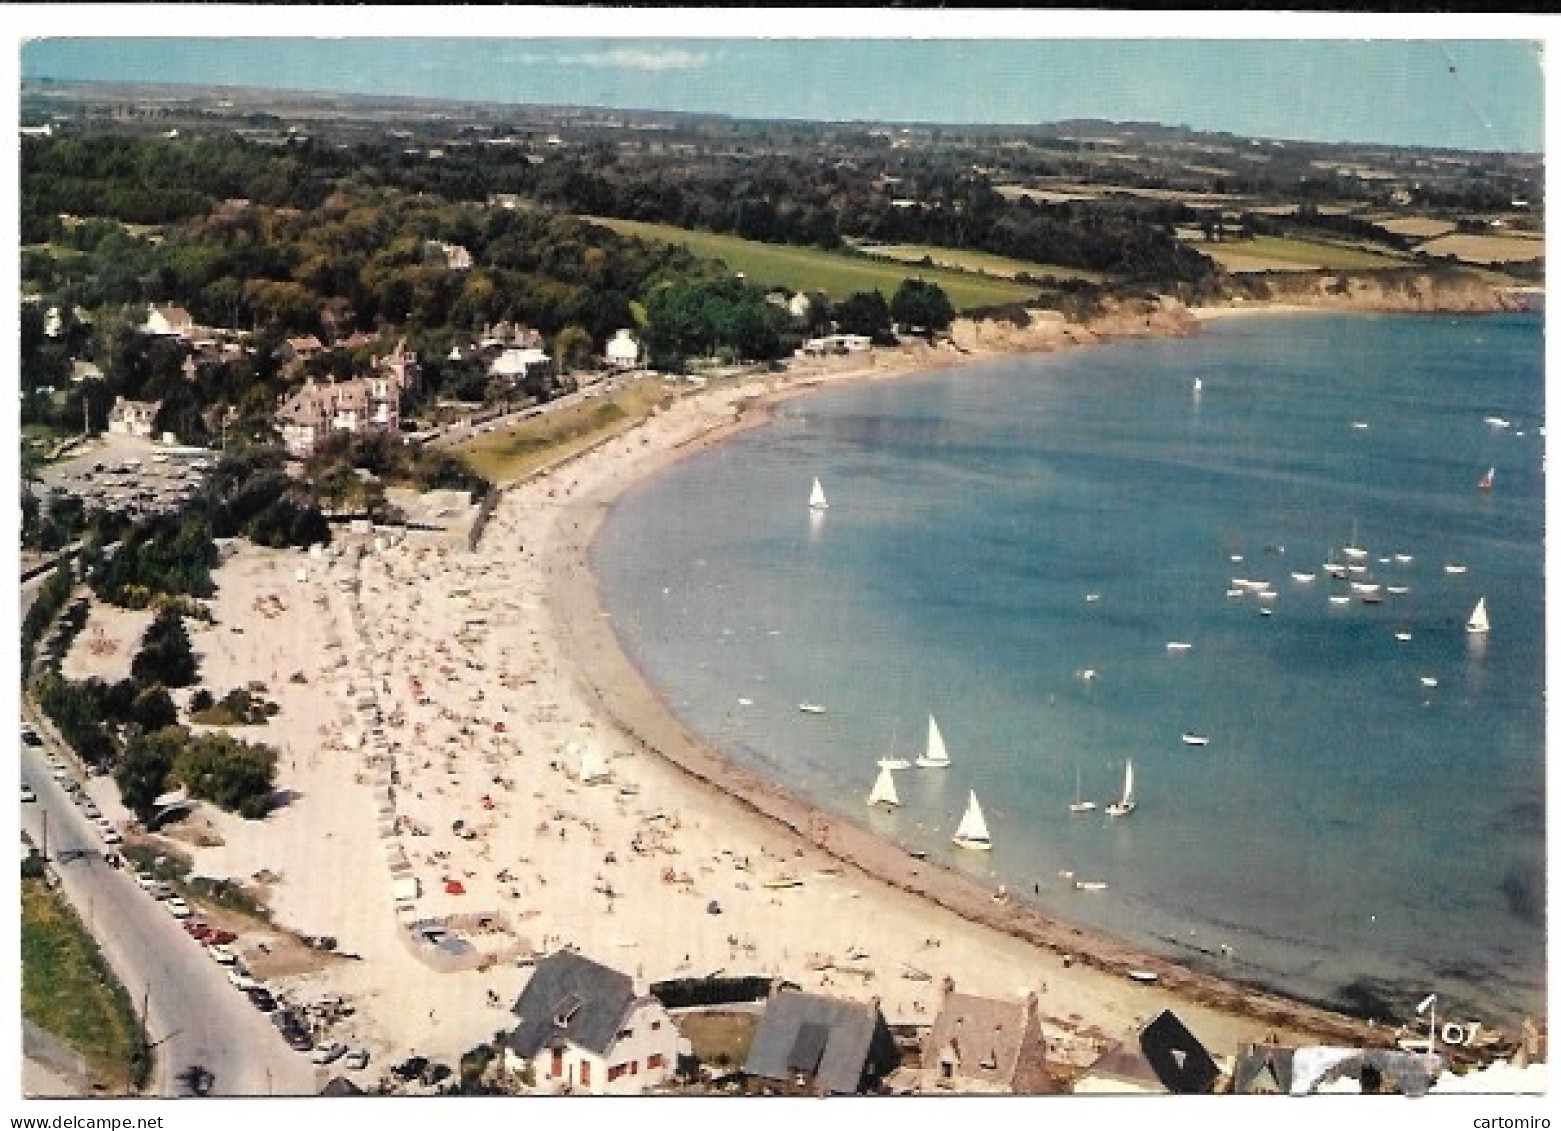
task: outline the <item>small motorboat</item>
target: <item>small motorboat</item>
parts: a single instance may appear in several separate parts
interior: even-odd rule
[[[1158,974],[1151,971],[1134,969],[1127,971],[1127,977],[1137,982],[1145,984],[1151,984],[1158,981]]]
[[[1188,642],[1176,641],[1169,641],[1166,646],[1167,650],[1171,652],[1183,652],[1191,649],[1192,645]]]
[[[1428,688],[1433,688],[1439,685],[1436,677],[1427,675],[1419,677],[1422,685]]]
[[[826,713],[826,708],[820,704],[809,702],[800,703],[798,708],[802,713],[816,715],[821,715]]]
[[[1107,890],[1109,886],[1108,883],[1100,881],[1075,881],[1074,886],[1076,890],[1093,892]]]
[[[1182,733],[1181,737],[1184,744],[1191,746],[1206,746],[1209,740],[1207,736],[1199,733],[1189,731]]]

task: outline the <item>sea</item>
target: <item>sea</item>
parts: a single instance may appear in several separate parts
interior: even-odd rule
[[[773,422],[675,464],[617,501],[594,547],[594,567],[624,648],[683,721],[724,754],[832,811],[1056,916],[1216,974],[1381,1020],[1402,1021],[1433,991],[1440,1016],[1507,1025],[1545,1013],[1545,679],[1543,318],[1533,314],[1452,317],[1307,314],[1220,319],[1195,338],[1145,340],[1001,360],[814,393],[785,403]],[[952,764],[896,771],[898,809],[868,808],[879,758],[922,754],[935,716]],[[954,847],[950,837],[974,792],[993,838],[990,853]],[[1132,763],[1135,810],[1107,817]],[[1465,629],[1479,598],[1489,609],[1488,635]],[[1329,560],[1366,567],[1337,581],[1323,569]],[[809,508],[813,479],[824,485],[828,509]],[[1350,582],[1379,586],[1372,604]]]

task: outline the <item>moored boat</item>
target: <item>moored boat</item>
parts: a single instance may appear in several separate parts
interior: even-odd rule
[[[973,789],[969,794],[969,799],[966,811],[952,839],[956,846],[978,851],[990,851],[992,847],[991,839],[982,810]]]

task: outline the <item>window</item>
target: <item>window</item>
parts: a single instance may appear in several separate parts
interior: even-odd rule
[[[617,1034],[617,1040],[627,1040],[633,1037],[633,1030],[630,1028],[621,1029]]]
[[[652,1032],[661,1030],[661,1021],[653,1021],[650,1026]]]
[[[653,1054],[646,1060],[646,1070],[650,1071],[661,1068],[664,1062],[662,1054]]]
[[[638,1060],[630,1061],[629,1070],[630,1075],[637,1075],[639,1071],[639,1064]]]
[[[589,1087],[591,1082],[591,1063],[587,1060],[582,1060],[580,1067],[580,1083],[582,1087]]]
[[[563,1074],[563,1053],[561,1049],[554,1049],[552,1053],[552,1061],[550,1073],[550,1078],[560,1078]]]
[[[609,1082],[616,1080],[624,1074],[625,1066],[621,1065],[609,1067],[607,1078]]]

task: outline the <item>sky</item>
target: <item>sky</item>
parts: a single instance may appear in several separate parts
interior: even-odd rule
[[[362,8],[289,10],[156,6],[166,18],[150,20],[130,6],[88,9],[25,5],[18,38],[21,77],[203,83],[495,101],[714,112],[740,117],[909,122],[1028,124],[1079,118],[1156,122],[1260,138],[1361,142],[1535,152],[1544,149],[1544,37],[1551,30],[1534,17],[1355,16],[1155,13],[820,11],[468,9],[470,20],[452,20],[451,12]],[[167,26],[189,38],[140,38]]]

